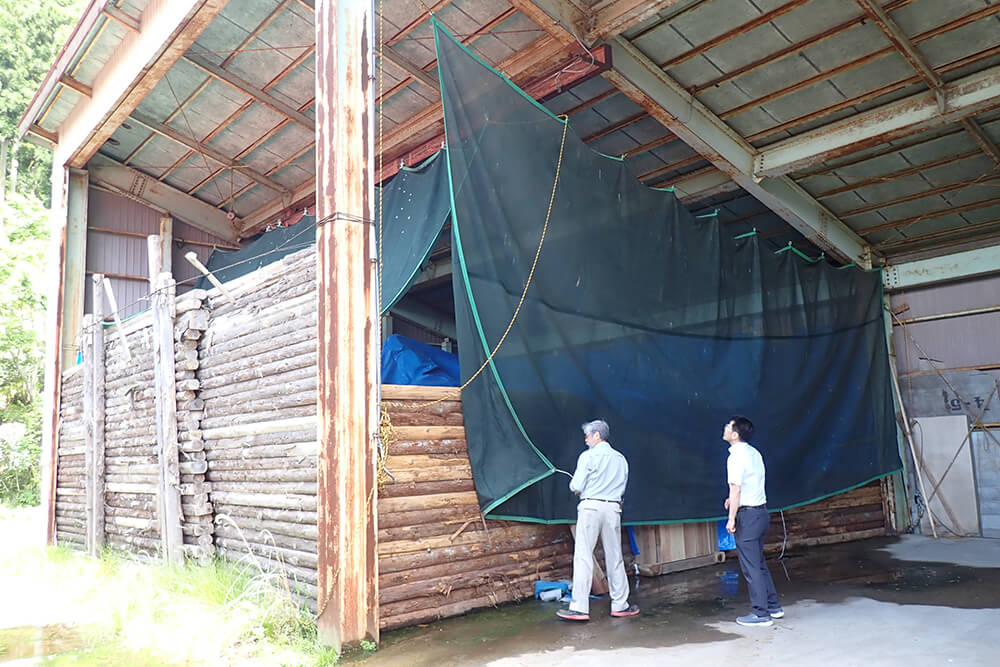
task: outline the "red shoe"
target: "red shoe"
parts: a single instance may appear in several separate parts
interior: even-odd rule
[[[630,617],[635,616],[640,614],[640,609],[637,605],[633,604],[627,608],[623,610],[619,611],[612,611],[610,616],[617,617]]]
[[[556,614],[559,618],[569,621],[589,621],[589,614],[567,609],[559,609]]]

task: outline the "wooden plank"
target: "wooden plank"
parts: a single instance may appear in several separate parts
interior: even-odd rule
[[[151,303],[153,315],[153,350],[155,375],[157,444],[159,451],[159,513],[161,550],[168,562],[176,564],[183,562],[183,536],[180,513],[180,480],[176,404],[176,384],[174,362],[174,329],[171,308],[176,303],[175,284],[170,273],[163,271],[160,240],[159,235],[150,235],[147,246],[151,284]]]
[[[458,387],[439,387],[408,385],[399,385],[383,384],[381,388],[381,395],[383,400],[389,400],[402,401],[406,400],[421,401],[427,401],[445,399],[457,401],[461,401],[461,393]]]
[[[398,426],[393,429],[398,440],[402,441],[423,440],[430,440],[465,439],[465,430],[464,426]]]

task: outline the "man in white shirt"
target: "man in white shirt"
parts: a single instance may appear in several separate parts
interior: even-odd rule
[[[560,618],[572,621],[589,621],[589,603],[593,572],[593,553],[599,536],[603,545],[611,602],[611,615],[617,617],[635,616],[640,613],[639,607],[628,603],[629,586],[622,555],[620,530],[621,502],[627,484],[628,466],[626,458],[608,444],[609,428],[606,422],[597,420],[582,425],[587,449],[579,456],[576,469],[569,486],[570,490],[580,496],[574,550],[572,599],[569,608],[556,612]]]
[[[728,512],[727,531],[734,534],[740,568],[747,583],[753,609],[751,613],[736,619],[737,623],[747,626],[771,626],[774,619],[785,616],[764,558],[764,541],[769,525],[765,489],[765,466],[760,452],[748,443],[753,433],[753,423],[745,417],[733,416],[724,428],[723,440],[730,444],[727,465],[727,474],[730,493],[724,505]]]

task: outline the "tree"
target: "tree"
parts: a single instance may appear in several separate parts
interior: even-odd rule
[[[17,125],[35,92],[52,65],[72,26],[82,12],[83,0],[36,0],[32,2],[21,0],[0,0],[0,120],[0,140],[7,140],[9,148],[7,164],[0,168],[0,181],[6,186],[11,164],[16,160],[18,165],[17,191],[34,196],[44,201],[48,201],[50,188],[51,154],[47,149],[25,142],[17,143]]]
[[[48,211],[36,198],[13,194],[6,202],[0,202],[0,500],[17,504],[35,504],[39,498],[39,466],[41,427],[41,407],[40,392],[42,383],[44,350],[42,337],[45,303],[42,293],[44,273],[42,269],[48,244]]]

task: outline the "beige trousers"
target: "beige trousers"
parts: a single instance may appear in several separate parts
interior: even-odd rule
[[[605,569],[608,579],[612,611],[621,611],[628,608],[628,581],[624,566],[621,544],[620,508],[618,504],[592,500],[584,500],[579,502],[573,565],[573,583],[572,600],[569,606],[570,610],[589,614],[590,593],[592,584],[594,551],[599,536],[605,553]]]

